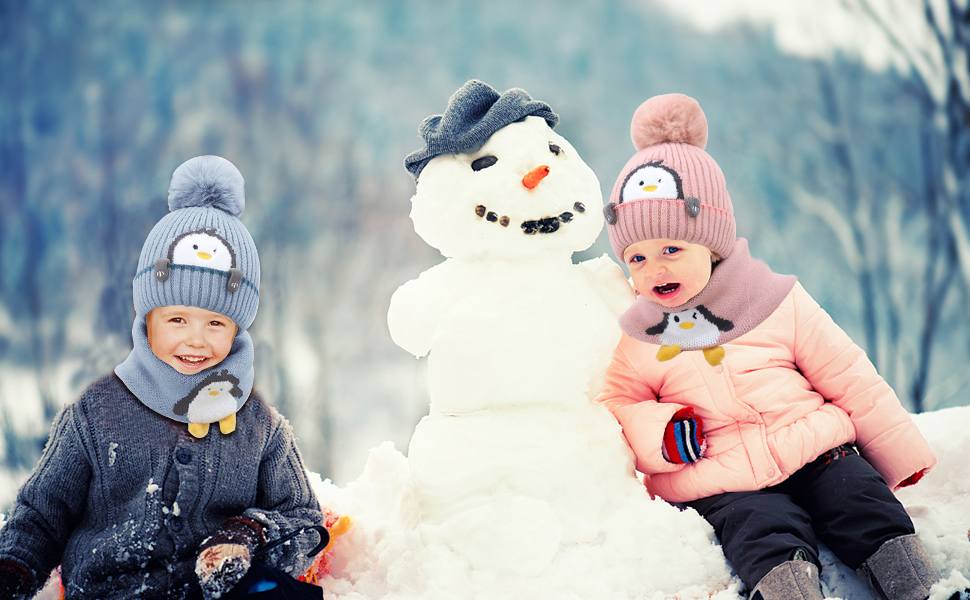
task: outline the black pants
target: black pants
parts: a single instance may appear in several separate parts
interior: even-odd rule
[[[233,589],[223,596],[223,600],[250,599],[255,600],[259,599],[272,600],[282,599],[291,600],[322,600],[324,591],[320,587],[293,579],[279,569],[254,561],[245,575]],[[194,584],[191,591],[183,593],[175,592],[142,598],[144,600],[170,600],[177,598],[184,600],[203,600],[203,594],[198,585]]]
[[[915,533],[913,523],[903,507],[874,468],[850,446],[842,446],[826,453],[778,485],[751,492],[730,492],[685,503],[696,510],[713,526],[728,560],[750,591],[773,568],[791,559],[797,548],[804,548],[813,562],[821,568],[818,557],[818,541],[822,542],[848,567],[856,569],[885,542],[899,536]]]

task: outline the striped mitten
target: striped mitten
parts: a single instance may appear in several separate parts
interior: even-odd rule
[[[702,418],[695,416],[693,407],[685,407],[676,412],[666,427],[664,432],[662,450],[663,457],[669,462],[677,464],[685,464],[695,462],[702,458],[706,447],[706,439],[703,433]]]

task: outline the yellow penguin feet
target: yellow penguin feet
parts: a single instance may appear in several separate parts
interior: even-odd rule
[[[188,429],[190,434],[196,438],[203,438],[207,435],[209,428],[209,423],[188,423]]]
[[[675,357],[681,353],[681,347],[677,345],[666,345],[661,347],[656,356],[657,356],[658,361],[662,362],[667,361]]]
[[[221,434],[228,434],[233,432],[236,427],[236,415],[234,413],[218,421]],[[188,429],[191,435],[200,439],[206,436],[210,427],[210,423],[188,423]]]
[[[703,349],[703,353],[708,363],[712,366],[719,366],[725,355],[725,351],[722,346],[715,346],[717,347]]]
[[[235,412],[219,421],[220,430],[223,434],[227,434],[231,433],[235,430],[236,424],[236,417]]]

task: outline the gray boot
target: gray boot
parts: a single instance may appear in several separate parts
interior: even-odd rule
[[[820,586],[818,569],[814,563],[801,560],[792,560],[781,564],[771,570],[755,587],[750,596],[750,600],[824,600]]]
[[[941,579],[917,533],[898,537],[886,542],[855,571],[868,584],[877,598],[883,600],[924,600],[929,597],[931,587]]]

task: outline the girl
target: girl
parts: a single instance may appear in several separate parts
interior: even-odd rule
[[[735,237],[734,213],[720,168],[703,149],[707,138],[706,118],[695,100],[679,94],[650,98],[634,114],[632,135],[637,152],[620,173],[605,211],[611,244],[617,257],[627,264],[639,298],[620,320],[624,335],[614,355],[600,399],[620,422],[652,495],[695,509],[713,525],[727,558],[756,600],[820,599],[818,541],[824,542],[845,564],[858,571],[880,599],[924,600],[939,577],[894,489],[914,484],[936,463],[932,451],[893,392],[865,356],[792,276],[779,276],[749,255],[746,240]]]

